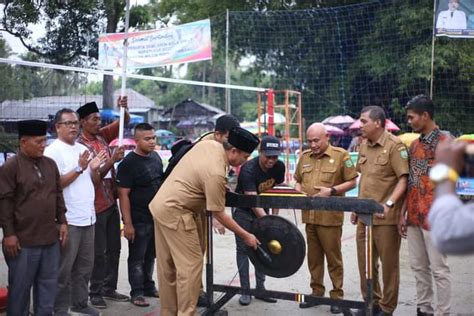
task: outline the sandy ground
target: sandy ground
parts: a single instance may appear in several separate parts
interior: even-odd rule
[[[449,262],[452,274],[452,287],[453,297],[451,310],[453,315],[474,315],[474,256],[467,256],[463,257],[450,257]],[[244,307],[239,305],[237,295],[223,307],[231,315],[270,315],[274,316],[303,315],[330,315],[328,306],[321,306],[303,310],[298,308],[297,302],[279,300],[275,305],[255,300],[248,306]],[[235,255],[235,241],[233,233],[227,232],[224,236],[214,235],[215,284],[224,284],[239,285]],[[343,231],[344,281],[345,299],[361,300],[357,265],[355,239],[355,227],[348,222],[349,215],[347,212]],[[400,253],[401,263],[401,276],[398,306],[394,315],[416,315],[416,297],[415,280],[409,265],[407,243],[403,241]],[[309,273],[305,262],[298,272],[287,278],[278,279],[267,277],[266,286],[268,290],[308,293],[312,292],[309,286]],[[159,300],[150,299],[151,306],[147,308],[141,308],[128,303],[108,302],[108,308],[102,311],[102,315],[118,316],[139,315],[159,315]],[[128,244],[123,238],[118,287],[119,292],[128,294],[130,289],[128,284],[127,265]],[[4,287],[7,283],[7,268],[2,254],[0,255],[0,286]],[[279,214],[294,222],[295,215],[293,210],[281,210]],[[299,229],[304,232],[304,226],[301,222],[300,211],[295,211]],[[325,278],[326,288],[330,288],[330,282],[327,274]],[[251,281],[254,285],[253,269],[251,267]],[[219,297],[222,293],[216,293],[215,298]]]

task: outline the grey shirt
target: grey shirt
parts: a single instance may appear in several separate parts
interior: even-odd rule
[[[454,194],[445,194],[436,199],[431,208],[429,214],[429,221],[431,228],[431,236],[436,247],[442,252],[448,254],[474,254],[474,203],[463,204],[461,200]]]

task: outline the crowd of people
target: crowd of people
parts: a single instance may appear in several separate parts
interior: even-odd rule
[[[271,213],[269,209],[236,207],[229,216],[225,211],[225,197],[230,166],[241,166],[235,192],[246,195],[257,195],[285,181],[285,165],[278,158],[283,149],[279,139],[272,136],[257,137],[239,126],[238,119],[228,114],[217,119],[215,130],[194,143],[182,142],[172,149],[175,160],[172,168],[164,172],[160,156],[155,152],[156,138],[154,128],[146,123],[137,124],[133,133],[137,147],[125,157],[123,148],[109,149],[108,142],[118,137],[118,121],[103,127],[96,103],[88,103],[75,110],[65,108],[56,113],[54,121],[58,138],[46,148],[46,122],[34,120],[18,122],[19,151],[0,168],[0,223],[3,229],[3,249],[8,269],[8,298],[7,315],[28,315],[30,309],[37,315],[66,315],[70,312],[93,315],[106,308],[108,300],[127,301],[142,308],[150,305],[147,297],[159,298],[161,315],[195,315],[198,306],[209,306],[202,280],[203,258],[206,251],[207,222],[206,211],[212,212],[214,230],[222,234],[226,228],[235,233],[237,263],[242,290],[250,289],[248,253],[260,245],[251,228],[254,221]],[[455,194],[455,185],[463,166],[464,142],[453,142],[450,135],[441,131],[434,120],[434,104],[428,96],[420,95],[409,101],[405,108],[408,125],[421,136],[408,147],[385,129],[385,111],[377,106],[366,106],[360,113],[361,130],[358,161],[355,165],[346,149],[330,145],[328,132],[322,123],[312,123],[306,131],[307,150],[301,153],[294,176],[296,190],[315,197],[343,196],[359,182],[359,197],[374,200],[383,206],[383,213],[374,215],[372,252],[374,315],[392,315],[397,306],[400,281],[400,238],[408,239],[409,261],[416,280],[417,315],[449,315],[451,308],[451,278],[446,253],[473,253],[474,203],[464,205]],[[307,237],[311,295],[322,298],[326,291],[324,283],[325,260],[332,286],[328,296],[336,301],[344,298],[344,270],[341,241],[344,212],[303,210],[302,215]],[[362,298],[367,299],[366,264],[366,224],[353,212],[350,221],[356,226],[356,245]],[[123,235],[128,241],[128,264],[129,296],[116,292],[121,248],[120,220],[123,224]],[[256,270],[256,289],[265,291],[265,275]],[[244,306],[251,304],[252,297],[244,292],[238,302]],[[331,313],[338,314],[347,311],[336,304],[330,307]],[[277,302],[273,298],[256,294],[255,298],[270,303]],[[127,109],[127,97],[119,97],[118,105]],[[318,304],[311,302],[301,302],[299,308],[310,308]],[[250,155],[258,146],[258,156],[249,160]],[[158,287],[153,277],[156,260]],[[355,315],[365,315],[365,309],[354,311]],[[272,209],[272,215],[278,215],[278,209]],[[383,283],[379,284],[379,266]],[[30,307],[31,288],[34,302]]]

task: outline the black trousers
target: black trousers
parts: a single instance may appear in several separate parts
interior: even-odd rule
[[[144,223],[138,222],[133,224],[135,231],[135,237],[133,243],[129,241],[128,272],[129,281],[131,288],[130,297],[135,297],[156,291],[155,283],[153,280],[153,274],[155,262],[154,222],[150,221],[149,223]]]
[[[241,286],[244,289],[250,289],[249,266],[249,261],[247,251],[249,251],[249,247],[245,244],[241,238],[235,235],[236,241],[236,257],[238,268]],[[249,232],[251,232],[252,223],[255,218],[249,214],[243,211],[236,209],[232,215],[234,220],[244,229]],[[255,269],[256,281],[256,289],[264,289],[265,276],[263,273]]]
[[[119,212],[116,205],[115,205],[96,215],[95,232],[95,238],[94,242],[95,248],[95,252],[94,265],[90,282],[89,296],[100,296],[104,292],[108,292],[115,291],[117,287],[119,261],[121,246],[120,219]]]

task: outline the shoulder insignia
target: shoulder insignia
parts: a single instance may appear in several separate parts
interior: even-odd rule
[[[347,168],[350,168],[354,166],[352,161],[350,157],[349,159],[345,160],[345,161],[344,163]]]
[[[406,149],[404,148],[400,149],[402,150],[399,149],[401,158],[406,159],[408,159],[408,153]]]

